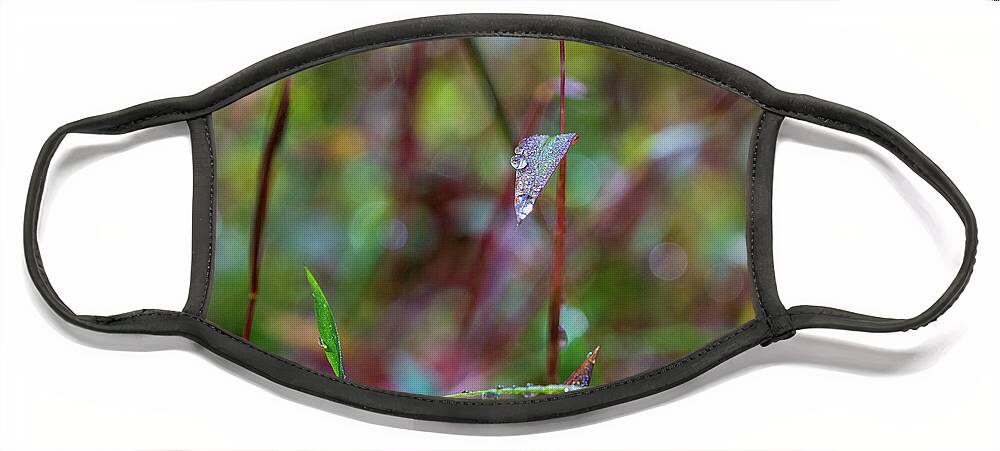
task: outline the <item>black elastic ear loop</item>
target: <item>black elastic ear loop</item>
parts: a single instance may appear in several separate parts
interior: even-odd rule
[[[777,113],[867,138],[885,148],[917,174],[947,200],[964,224],[966,238],[963,261],[954,279],[941,296],[925,311],[911,318],[905,319],[886,318],[861,314],[830,307],[803,305],[791,307],[787,311],[794,329],[819,328],[828,328],[869,332],[892,332],[912,330],[926,325],[935,320],[951,307],[968,283],[974,266],[977,244],[977,226],[974,214],[964,196],[940,168],[897,131],[870,115],[841,105],[804,95],[790,95],[787,99],[788,111],[773,109]]]
[[[44,189],[49,167],[54,155],[65,136],[71,133],[114,135],[121,134],[187,119],[192,113],[180,112],[168,107],[182,98],[171,98],[139,105],[124,110],[83,119],[63,125],[53,132],[44,143],[38,156],[30,179],[25,209],[23,229],[23,243],[28,272],[43,299],[65,321],[88,329],[111,332],[171,333],[167,330],[151,330],[148,325],[151,316],[159,314],[176,316],[179,312],[149,309],[109,316],[83,315],[76,314],[59,296],[51,284],[43,266],[38,239],[38,225]]]

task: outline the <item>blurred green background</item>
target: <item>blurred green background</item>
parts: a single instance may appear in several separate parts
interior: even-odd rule
[[[517,140],[528,135],[558,133],[558,40],[492,37],[432,40],[364,52],[305,70],[291,77],[288,123],[273,163],[272,184],[261,249],[260,285],[251,341],[262,349],[332,375],[319,343],[304,266],[310,267],[328,296],[340,334],[348,380],[370,386],[423,394],[445,394],[500,385],[543,383],[556,175],[523,225],[515,226],[510,158]],[[601,346],[593,383],[606,383],[666,365],[753,318],[744,238],[746,159],[760,110],[741,97],[682,72],[617,51],[580,43],[566,42],[566,130],[581,136],[568,154],[565,298],[561,312],[560,377],[566,377],[595,346]],[[247,308],[250,239],[262,152],[275,118],[281,88],[275,83],[213,113],[217,194],[215,269],[208,320],[240,336]]]

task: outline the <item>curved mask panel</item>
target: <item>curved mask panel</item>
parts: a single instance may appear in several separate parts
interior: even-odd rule
[[[293,389],[365,410],[426,420],[495,423],[544,420],[616,405],[678,386],[749,348],[791,338],[798,329],[825,328],[884,333],[923,328],[950,308],[970,281],[979,232],[972,208],[948,176],[912,143],[882,121],[857,110],[806,95],[782,92],[746,70],[667,41],[597,21],[559,16],[472,14],[418,18],[368,27],[320,39],[268,58],[194,95],[162,99],[65,124],[54,131],[41,148],[27,192],[24,234],[27,270],[45,302],[66,322],[100,332],[183,336],[254,373]],[[923,312],[908,318],[881,317],[819,305],[784,305],[778,295],[772,256],[771,195],[776,139],[786,116],[866,138],[897,158],[950,203],[965,227],[963,260],[951,283]],[[181,310],[142,309],[105,316],[76,313],[57,294],[42,263],[37,229],[48,168],[63,138],[70,133],[120,134],[185,120],[191,131],[193,182],[191,286]]]
[[[747,156],[762,111],[747,99],[681,71],[614,50],[583,43],[531,38],[488,37],[437,39],[365,51],[295,73],[211,114],[215,172],[214,275],[205,319],[265,350],[321,373],[371,387],[419,394],[485,398],[532,397],[609,383],[670,364],[754,319],[745,237]]]

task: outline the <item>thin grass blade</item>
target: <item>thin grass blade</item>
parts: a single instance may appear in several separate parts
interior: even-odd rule
[[[566,393],[584,388],[577,385],[554,384],[546,385],[533,385],[529,384],[524,386],[499,387],[492,389],[469,391],[446,395],[445,397],[454,398],[498,399],[503,398],[529,398],[541,395],[553,395]]]
[[[321,345],[334,374],[339,378],[344,378],[343,358],[338,334],[333,315],[331,311],[325,294],[313,275],[308,268],[304,268],[309,283],[311,288],[318,331]]]

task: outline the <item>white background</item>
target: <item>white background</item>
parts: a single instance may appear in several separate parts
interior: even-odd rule
[[[984,0],[929,7],[916,4],[667,2],[320,2],[3,2],[0,8],[0,266],[0,443],[6,448],[417,448],[421,449],[760,448],[1000,448],[1000,355],[996,344],[1000,313],[996,238],[1000,168],[1000,3]],[[901,131],[938,163],[965,193],[978,216],[981,232],[980,259],[970,285],[956,306],[932,326],[904,334],[877,335],[836,331],[804,331],[791,340],[751,350],[687,384],[654,397],[582,416],[528,425],[474,426],[420,422],[366,413],[299,394],[262,380],[178,338],[110,337],[65,326],[42,304],[24,269],[21,239],[23,201],[33,160],[46,135],[65,122],[159,98],[193,93],[256,61],[299,44],[356,27],[417,16],[474,11],[568,14],[602,20],[672,40],[744,67],[782,89],[814,95],[868,111]],[[961,225],[945,204],[883,150],[841,134],[786,121],[778,151],[775,193],[775,260],[780,293],[786,304],[822,303],[878,315],[916,315],[944,289],[958,265],[962,243]],[[183,124],[122,137],[70,137],[53,166],[45,201],[41,248],[54,285],[77,312],[108,313],[142,307],[180,308],[186,298],[190,232],[190,149]]]

